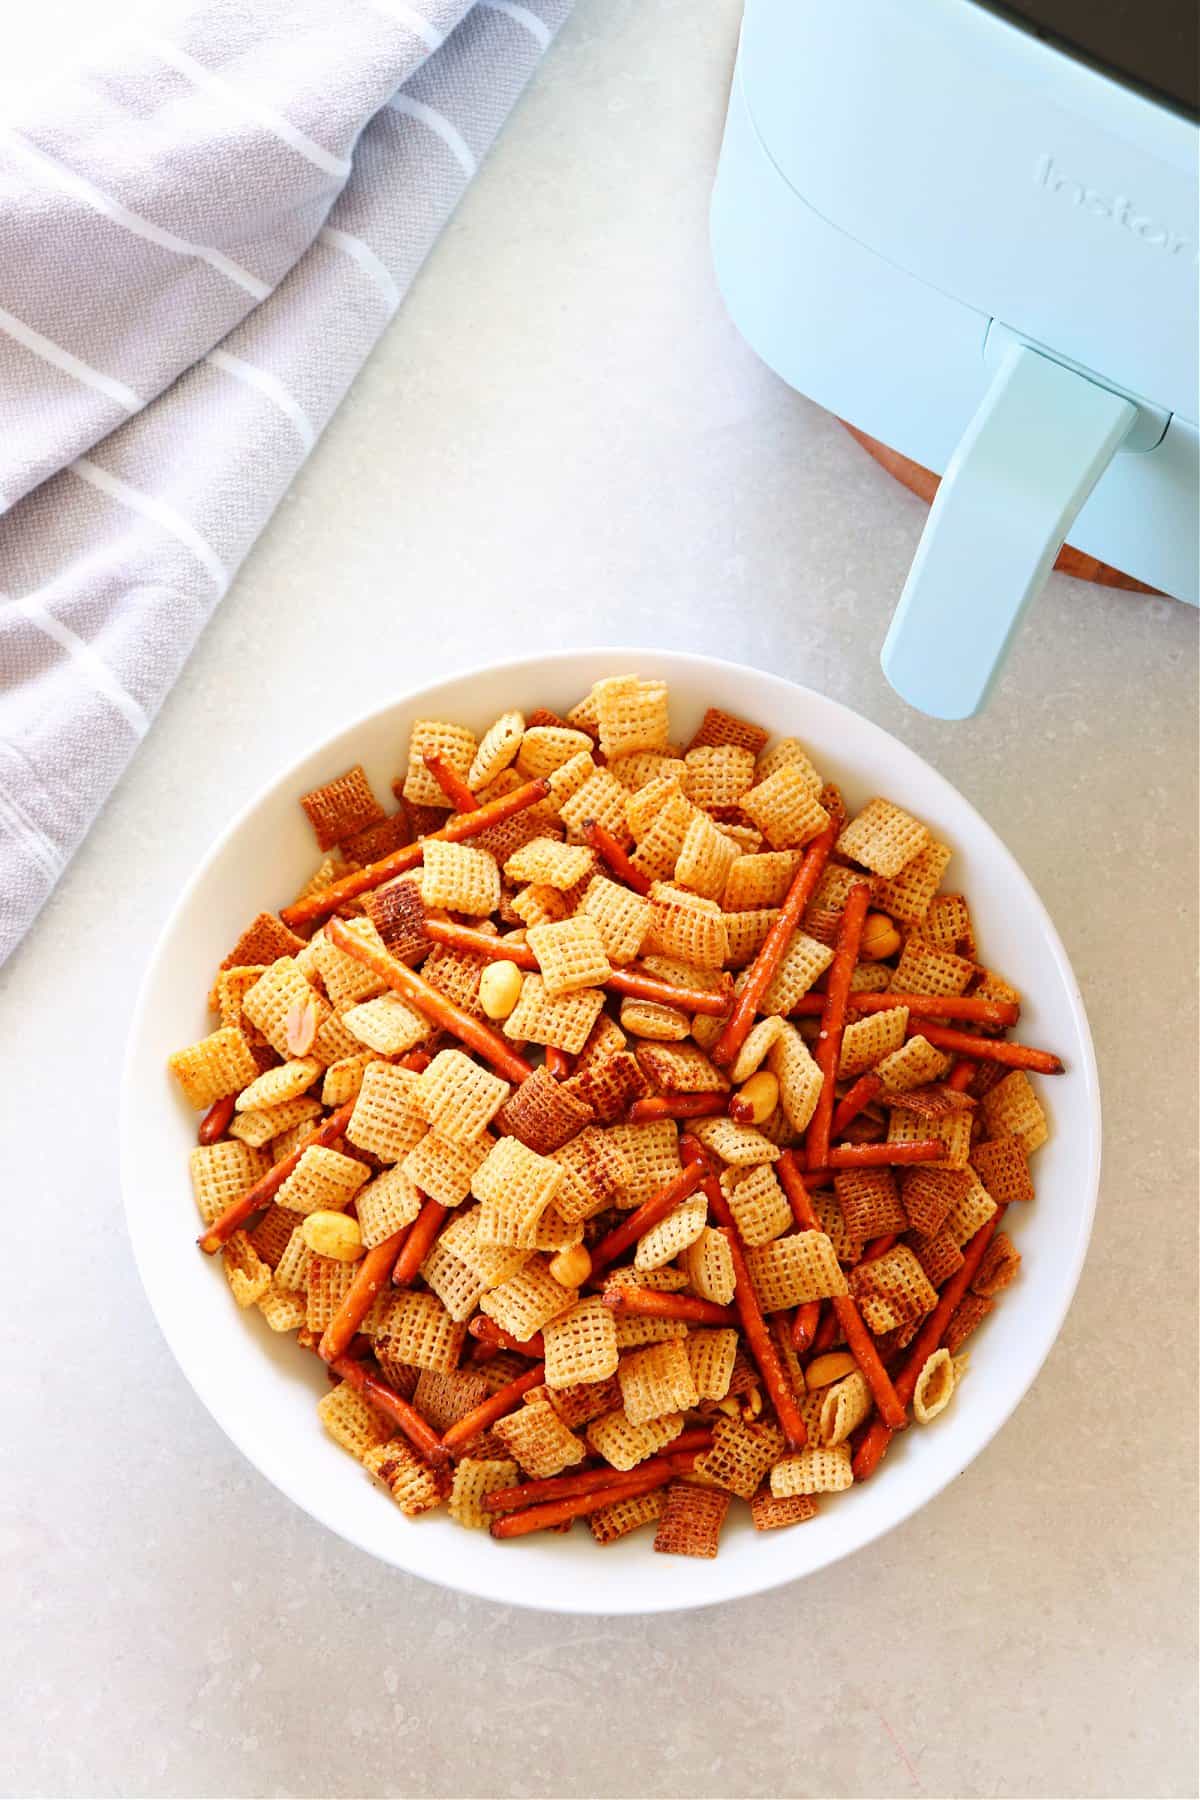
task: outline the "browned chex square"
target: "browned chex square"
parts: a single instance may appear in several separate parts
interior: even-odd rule
[[[712,1447],[695,1460],[695,1472],[722,1488],[748,1501],[752,1498],[768,1470],[782,1453],[784,1446],[783,1433],[770,1423],[748,1423],[734,1416],[720,1418],[714,1423]]]
[[[731,1502],[731,1494],[719,1488],[702,1487],[685,1481],[674,1481],[667,1489],[665,1507],[654,1538],[655,1552],[709,1558],[717,1556],[720,1533]]]
[[[972,1292],[990,1299],[1009,1286],[1018,1274],[1021,1262],[1020,1253],[1006,1233],[998,1231],[988,1245],[972,1283]]]
[[[808,1495],[773,1496],[768,1489],[764,1489],[753,1497],[750,1503],[751,1518],[754,1529],[760,1531],[771,1530],[807,1521],[817,1515],[818,1507],[815,1497]]]
[[[872,1332],[878,1334],[905,1325],[929,1312],[937,1304],[937,1292],[925,1275],[913,1251],[905,1245],[899,1245],[869,1262],[860,1264],[850,1275],[850,1292],[858,1302],[865,1322]]]
[[[763,749],[769,736],[765,729],[717,707],[709,707],[705,712],[700,726],[687,747],[689,751],[700,747],[732,744],[748,751],[756,758]]]
[[[890,1169],[880,1168],[837,1172],[834,1183],[837,1197],[848,1230],[855,1238],[868,1239],[906,1230],[909,1222],[899,1196],[896,1180]]]
[[[539,1066],[530,1077],[516,1087],[496,1116],[496,1127],[502,1134],[512,1136],[540,1155],[547,1156],[560,1148],[592,1122],[593,1110],[576,1082],[558,1082],[544,1066]]]
[[[559,1217],[568,1223],[593,1219],[615,1203],[622,1191],[621,1185],[628,1173],[628,1165],[616,1147],[608,1144],[606,1132],[589,1127],[551,1155],[563,1170],[564,1178],[554,1202]]]
[[[952,1207],[963,1198],[972,1184],[971,1171],[917,1167],[905,1171],[902,1180],[902,1204],[912,1228],[928,1237],[938,1232]]]
[[[610,1123],[621,1117],[632,1103],[650,1093],[651,1084],[633,1053],[622,1049],[606,1059],[592,1061],[561,1085],[576,1103],[587,1104],[590,1114],[603,1123]]]
[[[439,1436],[481,1404],[489,1395],[489,1383],[479,1373],[469,1370],[458,1369],[447,1372],[424,1368],[420,1373],[412,1398],[414,1405]]]
[[[905,1240],[916,1256],[927,1278],[933,1286],[940,1289],[944,1282],[962,1266],[964,1260],[953,1235],[943,1230],[931,1236],[913,1232]]]
[[[968,1292],[959,1304],[951,1318],[943,1340],[944,1345],[953,1357],[957,1355],[973,1332],[988,1314],[994,1309],[995,1303],[993,1299]]]
[[[313,828],[319,848],[324,851],[368,827],[376,825],[384,819],[384,811],[372,791],[363,767],[360,763],[333,780],[301,796],[300,802]]]
[[[612,1411],[620,1408],[621,1398],[619,1382],[614,1374],[605,1379],[576,1383],[560,1388],[547,1388],[547,1395],[563,1422],[573,1429],[581,1425],[586,1425]]]
[[[464,954],[438,945],[426,958],[421,967],[421,973],[424,979],[477,1018],[483,1019],[483,1010],[479,1000],[479,989],[484,965],[478,957]]]
[[[413,842],[414,836],[407,806],[402,802],[397,810],[376,823],[354,833],[342,841],[341,848],[348,867],[365,867],[378,861]]]
[[[688,1043],[649,1043],[639,1043],[634,1054],[639,1066],[653,1084],[668,1093],[726,1092],[729,1088],[729,1079],[698,1046]]]
[[[452,1372],[457,1366],[466,1334],[466,1324],[453,1320],[441,1301],[433,1293],[413,1292],[393,1292],[386,1300],[383,1319],[375,1336],[376,1350],[397,1362],[446,1373]]]
[[[975,1145],[971,1153],[971,1163],[984,1187],[997,1205],[1033,1200],[1034,1190],[1025,1146],[1020,1136],[1010,1135]]]
[[[292,957],[304,947],[304,940],[289,929],[275,913],[263,911],[256,916],[242,933],[229,953],[219,966],[222,970],[240,966],[269,965],[282,956]]]
[[[588,1516],[588,1525],[595,1542],[601,1546],[618,1540],[641,1526],[659,1519],[666,1503],[662,1490],[655,1490],[650,1493],[610,1503]]]

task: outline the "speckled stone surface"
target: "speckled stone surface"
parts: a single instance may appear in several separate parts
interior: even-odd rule
[[[969,724],[939,725],[908,712],[880,675],[877,648],[925,515],[829,419],[761,368],[725,319],[709,273],[705,213],[737,23],[736,0],[580,0],[577,13],[380,349],[230,594],[100,823],[0,984],[5,1226],[1,1786],[6,1794],[154,1796],[1182,1796],[1194,1794],[1194,1029],[1195,613],[1054,578],[1032,611],[989,712]],[[122,1228],[114,1135],[120,1050],[144,956],[178,888],[231,810],[314,739],[394,692],[495,655],[588,641],[684,645],[792,673],[877,719],[926,755],[987,814],[1029,871],[1062,931],[1089,1003],[1106,1099],[1105,1176],[1095,1236],[1077,1299],[1043,1374],[1009,1426],[956,1484],[889,1538],[801,1585],[713,1613],[638,1621],[548,1619],[469,1601],[379,1567],[312,1524],[248,1468],[174,1369],[140,1291]],[[25,28],[32,49],[51,49],[86,15],[80,0],[46,0]],[[0,96],[17,90],[21,39]]]

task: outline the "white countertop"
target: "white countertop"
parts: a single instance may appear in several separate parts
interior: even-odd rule
[[[760,366],[724,317],[708,264],[705,214],[739,12],[736,0],[583,0],[391,329],[225,601],[107,810],[0,984],[7,1234],[2,1788],[38,1795],[1127,1796],[1195,1793],[1191,1496],[1195,1198],[1191,981],[1196,615],[1185,607],[1053,578],[1030,614],[989,712],[969,724],[939,725],[906,710],[879,673],[878,646],[925,515],[837,426]],[[1091,1010],[1106,1104],[1106,1167],[1096,1232],[1076,1302],[1042,1376],[1010,1425],[954,1486],[890,1537],[803,1584],[714,1613],[631,1621],[551,1619],[472,1602],[377,1566],[303,1517],[243,1462],[176,1372],[141,1293],[122,1227],[114,1134],[120,1054],[141,966],[175,893],[229,813],[315,738],[393,693],[496,655],[587,642],[678,644],[788,672],[875,718],[926,755],[986,813],[1033,878],[1061,929]],[[88,16],[80,0],[46,0],[26,31],[49,48]],[[0,96],[18,92],[20,39]]]

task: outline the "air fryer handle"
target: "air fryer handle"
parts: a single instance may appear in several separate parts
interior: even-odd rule
[[[945,471],[880,656],[884,673],[900,695],[925,713],[945,719],[964,719],[979,710],[1026,604],[1041,586],[1079,510],[1137,418],[1137,406],[1021,343],[1011,346]]]

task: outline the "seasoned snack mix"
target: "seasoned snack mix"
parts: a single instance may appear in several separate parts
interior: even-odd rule
[[[1056,1056],[1012,1041],[1021,996],[981,961],[966,895],[939,891],[952,855],[923,822],[881,795],[853,809],[800,743],[710,707],[690,743],[672,740],[666,685],[621,674],[601,681],[567,713],[507,711],[477,734],[461,721],[417,719],[388,813],[358,765],[298,799],[313,828],[316,873],[280,912],[258,911],[213,976],[211,1033],[169,1058],[182,1097],[201,1114],[189,1165],[205,1252],[219,1257],[235,1301],[324,1360],[335,1384],[317,1408],[325,1428],[409,1517],[443,1508],[461,1525],[507,1539],[587,1521],[598,1546],[651,1526],[655,1551],[712,1558],[733,1505],[761,1532],[806,1522],[828,1495],[871,1477],[895,1432],[932,1422],[954,1402],[971,1334],[1019,1274],[1020,1252],[1002,1224],[1034,1199],[1030,1162],[1049,1132],[1033,1077],[1060,1071]]]

